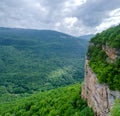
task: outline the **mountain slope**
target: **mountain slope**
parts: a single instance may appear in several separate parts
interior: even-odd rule
[[[37,94],[35,94],[29,97],[24,99],[20,99],[16,101],[9,103],[0,105],[0,115],[5,116],[13,116],[11,115],[20,116],[58,116],[56,115],[63,116],[89,116],[93,116],[93,111],[88,107],[87,106],[86,102],[83,100],[82,99],[80,95],[81,91],[81,87],[79,84],[75,84],[70,86],[64,87],[58,89],[50,90],[46,92],[42,92]]]
[[[79,39],[59,32],[46,30],[36,30],[20,29],[0,28],[0,82],[0,89],[1,99],[6,97],[6,95],[11,95],[15,96],[18,94],[32,93],[38,91],[42,91],[70,84],[75,83],[82,80],[84,73],[84,58],[87,45],[86,42],[87,41],[83,42]]]

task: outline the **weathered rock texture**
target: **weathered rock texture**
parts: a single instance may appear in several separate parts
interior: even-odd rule
[[[109,116],[110,114],[110,110],[112,107],[114,103],[114,101],[115,99],[120,97],[120,93],[117,91],[111,91],[106,84],[99,84],[98,79],[97,79],[95,74],[89,66],[88,64],[88,60],[86,60],[85,75],[84,83],[82,89],[82,97],[87,100],[89,107],[92,107],[94,111],[96,116]]]
[[[105,47],[103,44],[102,48],[106,53],[110,59],[114,61],[115,60],[118,58],[119,51],[114,48],[110,48],[110,47],[106,45]]]

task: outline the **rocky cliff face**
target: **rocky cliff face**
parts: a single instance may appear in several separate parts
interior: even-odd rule
[[[114,101],[115,99],[120,97],[120,93],[117,91],[111,91],[106,84],[99,84],[98,79],[97,79],[95,74],[89,66],[88,64],[88,60],[86,60],[85,71],[85,76],[84,83],[82,89],[82,97],[87,100],[89,106],[93,108],[94,111],[96,116],[109,116],[110,114],[110,110],[112,107],[114,103]]]

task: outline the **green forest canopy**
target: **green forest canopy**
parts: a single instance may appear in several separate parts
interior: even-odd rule
[[[86,101],[82,99],[80,93],[81,95],[81,85],[79,84],[74,84],[76,85],[66,86],[68,87],[63,87],[56,89],[51,90],[32,95],[30,97],[19,99],[16,101],[8,103],[0,104],[0,115],[5,116],[59,116],[94,116],[94,114],[91,108],[88,107]]]

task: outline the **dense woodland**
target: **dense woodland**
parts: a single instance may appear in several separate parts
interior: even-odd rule
[[[79,84],[74,84],[76,85],[66,86],[68,87],[63,87],[56,89],[51,90],[32,95],[30,97],[19,99],[17,99],[17,101],[2,104],[0,108],[0,115],[5,116],[94,116],[92,109],[87,106],[86,101],[82,100],[81,95],[80,97],[81,89],[81,85]]]
[[[88,42],[89,41],[70,36],[59,32],[46,30],[34,30],[20,29],[0,28],[0,102],[12,101],[14,99],[20,96],[26,96],[33,93],[52,89],[58,87],[76,83],[76,82],[80,82],[83,78],[84,72],[84,58],[86,49]]]
[[[94,37],[91,39],[88,51],[88,55],[89,63],[94,72],[96,73],[99,80],[99,82],[103,83],[107,83],[109,85],[110,89],[115,90],[120,90],[120,25],[119,25],[115,27],[113,27],[107,30],[102,32],[103,33],[98,34]],[[116,60],[111,62],[110,61],[106,53],[105,54],[105,50],[102,49],[102,46],[109,46],[107,47],[116,49],[117,53],[118,56]]]

